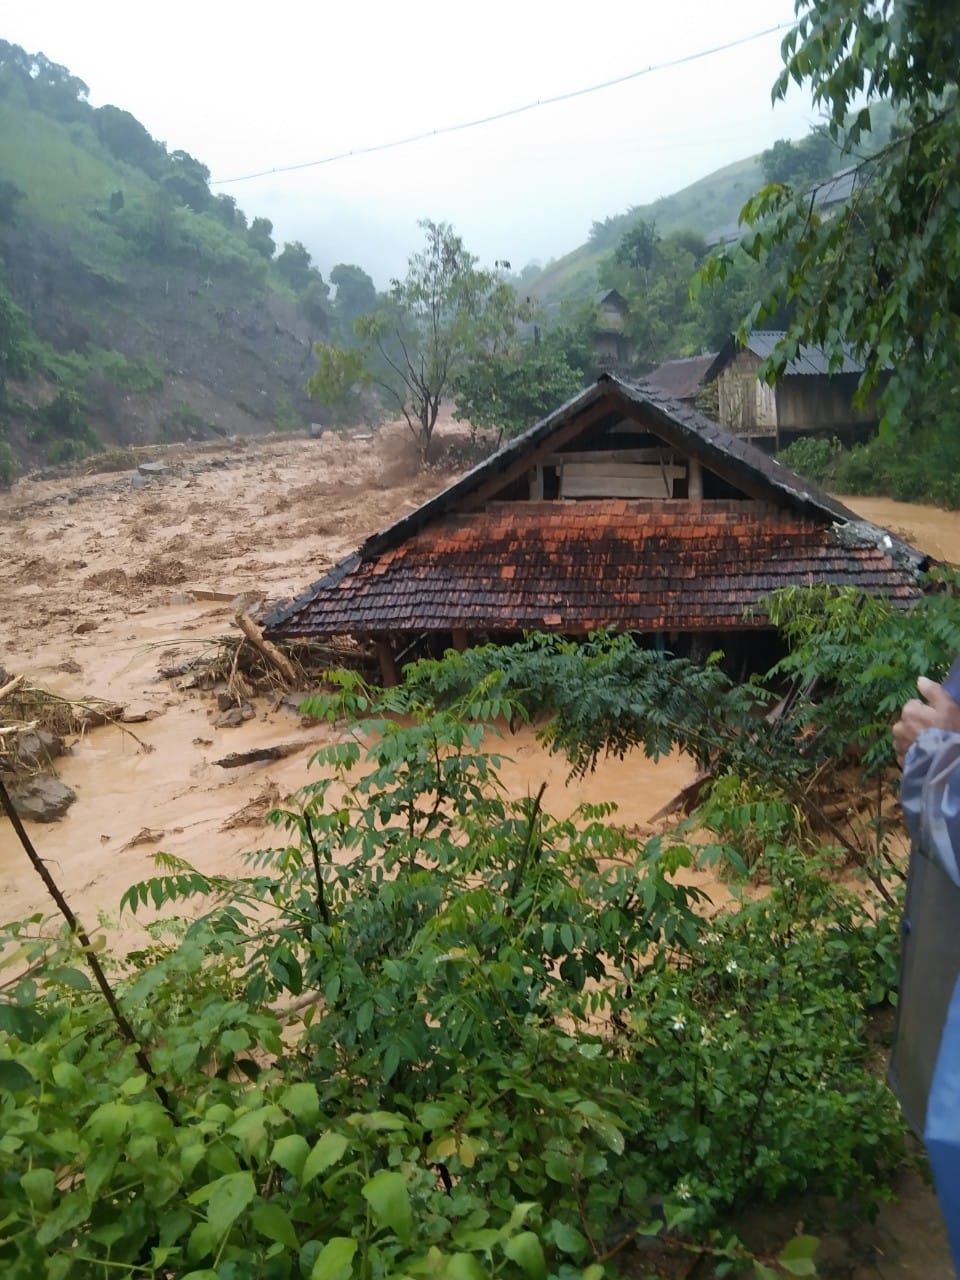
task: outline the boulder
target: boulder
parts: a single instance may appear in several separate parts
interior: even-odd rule
[[[63,817],[69,807],[77,798],[73,789],[58,779],[49,775],[38,775],[8,788],[14,808],[21,819],[37,822],[53,822]]]
[[[169,471],[169,466],[165,463],[157,461],[151,462],[143,462],[138,465],[138,472],[143,476],[150,477],[162,475]]]
[[[64,741],[57,735],[44,729],[28,730],[18,734],[13,741],[12,752],[14,759],[20,764],[30,768],[41,767],[54,758],[64,753]]]
[[[233,706],[218,717],[214,722],[214,727],[219,728],[239,727],[242,723],[255,717],[256,713],[254,708],[249,702],[245,702],[240,706]]]

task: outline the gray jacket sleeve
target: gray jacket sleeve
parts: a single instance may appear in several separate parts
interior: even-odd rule
[[[939,863],[956,885],[960,886],[960,732],[937,729],[927,729],[920,733],[906,755],[901,786],[901,802],[914,849]]]

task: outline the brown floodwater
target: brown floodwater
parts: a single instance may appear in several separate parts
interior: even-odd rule
[[[366,441],[279,439],[241,442],[218,452],[172,449],[164,456],[174,467],[161,482],[137,489],[126,473],[23,482],[0,496],[0,665],[71,699],[106,698],[155,717],[129,726],[137,739],[113,725],[88,732],[58,764],[59,775],[77,791],[78,799],[60,823],[28,826],[32,839],[88,928],[103,918],[120,947],[137,936],[136,922],[117,920],[120,896],[130,884],[152,873],[152,854],[159,849],[187,858],[209,873],[239,871],[244,852],[271,842],[261,814],[309,780],[308,756],[332,731],[316,725],[303,726],[294,709],[258,698],[255,717],[237,728],[215,728],[215,700],[158,675],[158,668],[200,651],[231,630],[231,606],[203,594],[284,596],[300,590],[365,537],[421,503],[452,476],[416,473],[414,451],[404,428],[395,426]],[[544,751],[529,728],[503,739],[503,781],[514,797],[534,793],[546,781],[545,809],[561,817],[583,802],[614,801],[622,824],[645,831],[650,819],[692,776],[691,763],[675,755],[655,764],[636,751],[623,760],[604,759],[587,778],[569,782],[565,761]],[[930,1193],[911,1182],[901,1204],[881,1216],[882,1264],[837,1273],[860,1278],[947,1275],[943,1240]],[[881,499],[845,498],[855,510],[943,561],[960,561],[960,514]],[[0,886],[4,920],[51,908],[8,823],[0,823]],[[214,762],[227,753],[294,741],[302,749],[276,762],[225,771]],[[715,877],[700,873],[695,878],[719,904],[729,893]]]

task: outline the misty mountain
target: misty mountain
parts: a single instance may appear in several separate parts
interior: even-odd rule
[[[207,167],[184,151],[168,151],[130,114],[115,106],[90,107],[85,84],[64,68],[0,40],[0,430],[25,463],[67,461],[103,444],[121,444],[245,433],[306,423],[314,412],[302,388],[313,367],[312,343],[337,323],[326,284],[302,244],[275,245],[269,219],[247,217],[230,196],[211,194]]]

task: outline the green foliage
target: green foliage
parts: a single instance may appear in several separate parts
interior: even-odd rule
[[[772,147],[761,154],[761,165],[766,183],[776,183],[794,186],[808,186],[818,180],[829,176],[842,158],[842,153],[826,130],[818,127],[813,129],[806,138],[797,143],[784,139],[777,140]]]
[[[535,341],[504,355],[482,354],[472,361],[455,380],[453,391],[456,405],[455,418],[469,422],[475,433],[478,428],[494,428],[508,438],[518,435],[581,390],[583,383],[582,375],[570,366],[555,342]]]
[[[0,414],[4,408],[6,382],[8,378],[24,378],[32,372],[36,361],[36,341],[29,319],[23,310],[17,305],[0,274]]]
[[[363,269],[354,264],[337,263],[330,272],[330,283],[336,290],[334,308],[340,327],[343,340],[349,343],[353,335],[353,325],[358,318],[373,311],[377,304],[377,293],[373,281]]]
[[[247,241],[250,247],[259,255],[268,260],[272,258],[277,247],[272,237],[273,227],[271,220],[265,217],[256,217],[252,221],[247,232]]]
[[[280,394],[274,411],[273,424],[277,431],[294,431],[302,429],[304,425],[302,417],[296,408],[291,398],[285,394]]]
[[[767,374],[774,377],[802,342],[822,345],[837,362],[849,343],[865,361],[864,389],[872,387],[887,369],[892,374],[882,397],[889,423],[906,425],[929,388],[952,388],[960,332],[955,282],[960,274],[960,236],[956,214],[960,204],[955,157],[960,140],[960,119],[957,112],[956,32],[952,13],[930,0],[904,5],[842,0],[811,0],[799,8],[797,24],[784,41],[785,66],[773,94],[783,97],[791,81],[807,86],[826,117],[825,131],[833,141],[858,147],[861,135],[870,132],[877,104],[890,104],[898,120],[889,144],[856,164],[855,192],[839,211],[811,210],[809,194],[778,184],[768,185],[746,204],[742,216],[751,226],[742,243],[757,260],[782,247],[784,258],[777,287],[761,301],[767,314],[786,301],[791,305],[788,337],[767,363]]]
[[[841,443],[836,437],[810,436],[802,436],[777,453],[778,460],[794,471],[817,484],[833,486],[836,473],[843,451]]]
[[[714,172],[678,192],[644,206],[638,206],[593,224],[588,243],[546,266],[539,277],[527,286],[542,301],[592,298],[597,290],[602,262],[638,221],[655,223],[662,237],[688,229],[707,237],[736,222],[737,214],[745,199],[763,179],[758,159],[752,158],[739,161]]]
[[[173,195],[195,213],[201,213],[205,211],[211,200],[209,188],[210,171],[208,167],[183,150],[175,150],[169,155],[162,181],[163,189]]]
[[[313,280],[320,281],[320,275],[311,265],[311,254],[300,241],[285,243],[281,252],[275,260],[276,271],[296,293],[303,292]]]
[[[57,358],[55,364],[57,377],[62,381],[74,380],[80,383],[98,379],[105,380],[126,393],[142,394],[162,389],[165,380],[163,372],[154,359],[130,359],[117,351],[93,348],[83,353],[73,352]]]
[[[163,172],[166,160],[165,148],[153,138],[145,128],[131,113],[108,104],[96,109],[94,113],[94,124],[98,137],[115,157],[142,170],[152,178],[159,178]]]
[[[329,409],[337,417],[350,417],[357,411],[357,398],[360,390],[370,382],[370,375],[366,372],[364,354],[358,349],[349,349],[316,342],[313,348],[318,366],[306,383],[307,394]]]
[[[653,224],[639,221],[624,235],[613,254],[603,261],[598,272],[602,285],[619,289],[631,307],[625,326],[638,365],[649,368],[671,355],[690,354],[722,345],[754,303],[760,284],[760,270],[743,254],[721,285],[705,293],[693,284],[707,252],[705,239],[689,229],[661,237]]]
[[[931,585],[939,588],[923,595],[907,612],[878,597],[868,597],[853,589],[793,588],[777,592],[767,603],[770,618],[788,641],[789,652],[772,674],[789,674],[801,688],[814,691],[799,699],[794,711],[799,727],[816,726],[818,749],[809,754],[816,759],[843,759],[853,752],[861,753],[870,773],[894,762],[889,727],[903,703],[915,694],[916,679],[924,673],[936,678],[945,673],[960,647],[960,586],[956,574],[941,569],[931,575]]]
[[[9,443],[4,440],[0,439],[0,488],[7,488],[11,487],[18,474],[20,469],[17,457]]]
[[[153,1280],[175,1275],[293,1280],[341,1276],[436,1275],[601,1280],[603,1264],[635,1235],[661,1235],[661,1246],[708,1255],[722,1274],[813,1275],[816,1240],[801,1235],[775,1256],[756,1257],[717,1225],[729,1209],[803,1190],[857,1200],[880,1191],[903,1153],[897,1108],[874,1071],[865,1010],[886,998],[894,981],[898,912],[882,895],[872,903],[838,885],[832,852],[816,853],[777,787],[785,752],[738,746],[762,693],[736,688],[714,662],[701,669],[640,650],[627,638],[577,646],[537,637],[508,650],[479,650],[414,667],[404,687],[377,693],[347,672],[331,675],[332,694],[308,700],[303,710],[343,730],[313,758],[320,775],[273,816],[282,844],[251,856],[244,876],[215,878],[163,854],[155,878],[128,891],[124,905],[160,913],[147,945],[129,957],[118,998],[149,1053],[148,1072],[121,1046],[71,938],[44,938],[37,919],[6,927],[0,954],[15,974],[0,991],[1,1267],[14,1279],[86,1280],[117,1268]],[[617,824],[612,805],[584,806],[566,820],[550,817],[541,792],[513,801],[499,782],[500,749],[488,726],[542,711],[556,698],[561,705],[548,737],[585,768],[597,750],[643,742],[649,752],[726,746],[725,762],[753,768],[747,780],[725,767],[705,813],[724,849],[747,829],[768,888],[720,912],[674,876],[696,856],[683,840],[640,842]],[[832,667],[843,685],[893,617],[863,617],[851,600],[783,598],[781,613],[799,680]],[[925,662],[960,640],[954,595],[925,602],[913,625],[928,641],[907,660]],[[754,790],[765,758],[768,791]],[[862,696],[878,696],[880,670]]]
[[[46,446],[47,462],[53,466],[79,461],[88,454],[103,449],[102,441],[87,419],[84,403],[76,392],[62,388],[51,401],[36,412],[37,425],[30,431],[30,440]]]
[[[474,359],[499,355],[515,336],[517,321],[528,316],[527,308],[520,304],[512,287],[498,273],[478,268],[476,258],[466,250],[460,237],[446,224],[423,220],[420,224],[425,234],[425,248],[410,258],[406,278],[392,281],[390,294],[382,308],[355,321],[355,332],[365,345],[367,368],[373,381],[404,418],[419,445],[423,461],[427,462],[441,401]]]

